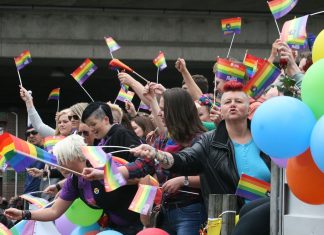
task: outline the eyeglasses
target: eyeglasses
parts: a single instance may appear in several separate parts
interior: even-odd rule
[[[30,132],[26,132],[25,135],[27,137],[29,137],[31,134],[35,136],[36,135],[39,133],[36,131],[28,131]]]
[[[80,131],[79,130],[78,135],[86,137],[90,136],[89,135],[89,131]]]
[[[79,117],[76,115],[70,115],[72,116],[68,116],[69,121],[73,120],[72,119],[72,118],[77,121],[79,120]]]

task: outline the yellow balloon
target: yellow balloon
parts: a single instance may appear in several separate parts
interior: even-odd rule
[[[315,40],[312,51],[312,57],[313,63],[314,63],[319,60],[319,59],[324,58],[324,30],[322,30],[318,35]]]

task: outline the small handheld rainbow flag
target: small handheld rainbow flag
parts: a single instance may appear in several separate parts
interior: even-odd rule
[[[44,148],[47,152],[51,152],[56,143],[57,143],[65,138],[64,136],[49,136],[45,138],[44,139]]]
[[[153,64],[154,63],[156,67],[158,67],[160,71],[161,71],[166,68],[167,68],[166,60],[163,52],[161,51],[160,51],[158,56],[153,60]]]
[[[127,100],[130,101],[132,101],[133,97],[134,97],[135,93],[131,91],[128,91],[127,93],[122,89],[121,88],[116,99],[117,100],[124,102]]]
[[[12,233],[4,224],[0,223],[0,235],[12,235]]]
[[[237,63],[229,60],[228,59],[218,58],[217,62],[214,67],[215,76],[216,76],[221,79],[228,81],[233,80],[243,83],[245,74],[245,66],[242,64]]]
[[[89,160],[91,165],[95,168],[102,167],[105,165],[107,157],[105,152],[103,151],[101,147],[95,146],[85,146],[80,148],[84,156]]]
[[[18,71],[25,67],[27,65],[32,62],[31,55],[29,51],[30,50],[26,50],[22,52],[19,56],[14,58],[15,63]]]
[[[235,17],[237,18],[233,18],[223,19],[221,21],[222,30],[224,33],[224,35],[233,34],[233,33],[238,34],[240,33],[241,29],[241,17]]]
[[[49,95],[48,100],[59,100],[60,92],[60,88],[56,88],[52,90]]]
[[[88,58],[70,75],[82,86],[83,83],[97,70],[97,66],[89,59]]]
[[[259,179],[250,176],[243,173],[239,181],[236,192],[235,194],[246,199],[250,200],[254,200],[260,198],[269,196],[270,191],[271,187],[269,183]]]
[[[308,15],[302,17],[296,18],[292,20],[286,21],[283,26],[281,36],[281,40],[285,41],[291,47],[295,49],[300,49],[304,47],[307,37],[306,27],[308,18]]]
[[[117,164],[115,165],[119,166],[125,165],[129,162],[128,161],[122,158],[116,156],[112,156],[112,160]]]
[[[267,2],[272,13],[274,18],[277,19],[278,19],[289,13],[296,5],[298,1],[299,0],[273,0]]]
[[[246,72],[250,80],[253,77],[257,70],[261,67],[262,63],[264,60],[262,59],[247,53],[246,53],[244,58],[243,63],[246,67]]]
[[[137,192],[134,198],[129,207],[129,210],[145,215],[147,215],[148,214],[150,209],[152,208],[154,199],[157,191],[157,188],[159,187],[148,185],[139,184],[139,187]]]
[[[104,182],[105,190],[106,192],[110,192],[122,186],[126,185],[127,182],[119,171],[115,163],[110,154],[110,156],[107,157],[107,159],[106,163],[104,167]]]
[[[112,37],[105,37],[105,40],[108,47],[111,53],[112,52],[113,52],[119,49],[120,49],[120,47]]]
[[[265,60],[264,61],[262,66],[256,73],[251,80],[244,86],[243,91],[247,93],[250,97],[256,98],[260,97],[266,89],[268,87],[280,76],[281,72],[278,68],[271,63]]]
[[[49,202],[46,200],[42,198],[36,197],[29,194],[24,194],[19,196],[32,204],[36,205],[38,208],[42,208],[46,206]]]
[[[142,101],[141,101],[139,106],[138,109],[138,110],[142,109],[140,110],[150,110],[150,107],[147,105]]]

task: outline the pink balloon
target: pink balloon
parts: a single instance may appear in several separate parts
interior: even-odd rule
[[[63,215],[56,220],[55,219],[55,224],[57,228],[58,231],[63,235],[70,235],[72,232],[77,226],[69,221],[65,215],[64,213]]]
[[[149,228],[145,229],[137,233],[137,235],[153,235],[151,234],[158,235],[169,235],[169,233],[165,232],[165,231],[158,228]]]
[[[279,167],[282,168],[286,168],[287,164],[287,160],[289,159],[286,158],[271,158],[274,163]]]

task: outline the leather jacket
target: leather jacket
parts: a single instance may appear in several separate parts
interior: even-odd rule
[[[206,208],[208,208],[208,202],[209,194],[235,194],[236,189],[239,181],[239,177],[234,154],[234,147],[226,129],[225,121],[221,121],[216,130],[208,132],[201,136],[201,139],[192,146],[181,151],[173,155],[174,159],[174,163],[170,170],[184,175],[195,175],[200,174],[201,189],[203,196]],[[265,162],[270,170],[271,160],[266,154],[261,151],[260,156]],[[239,210],[244,203],[244,199],[238,197],[238,208]],[[248,119],[248,128],[250,128],[250,122]]]

